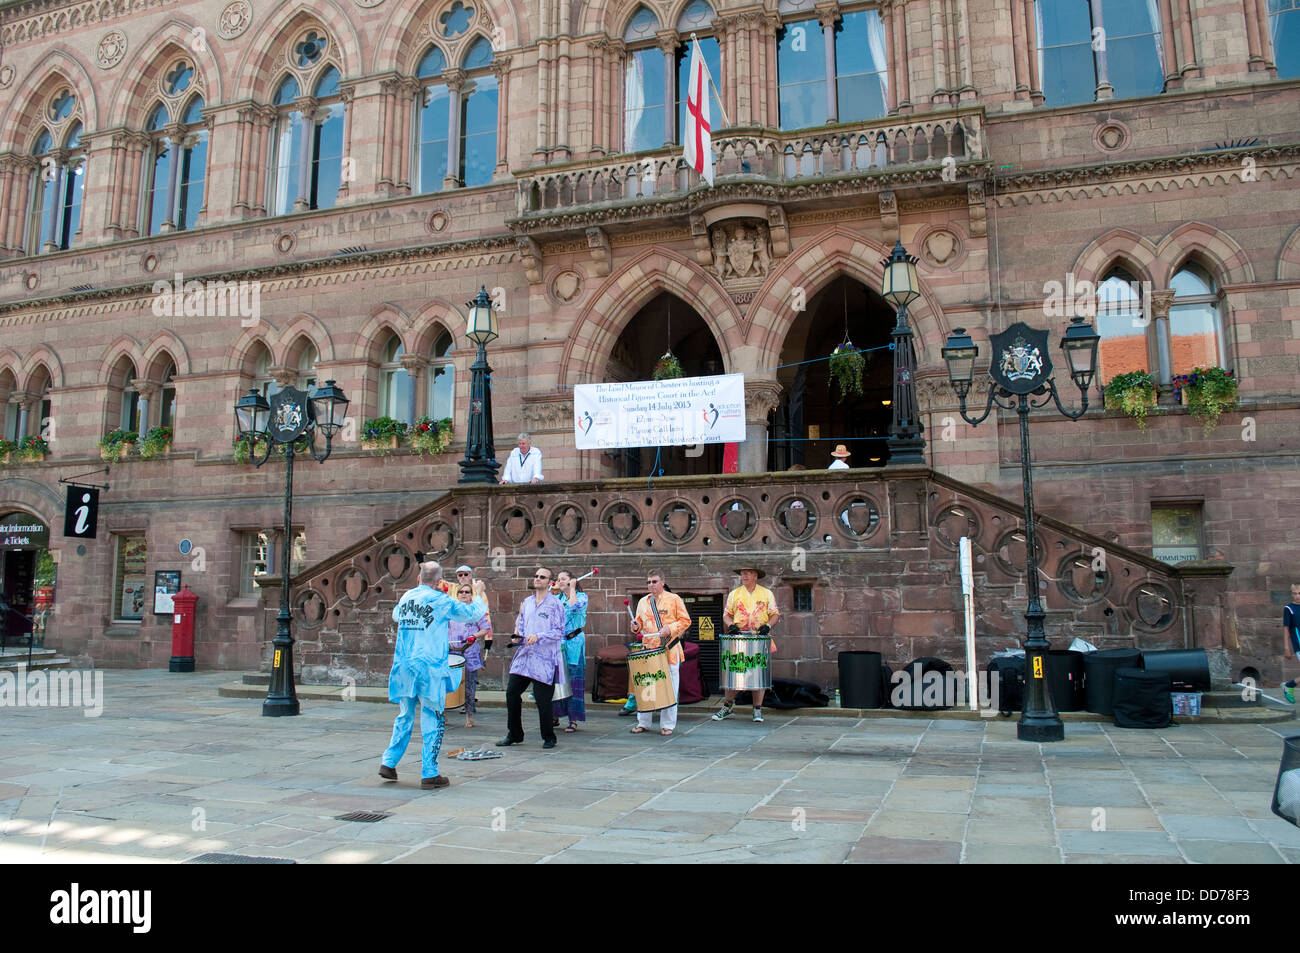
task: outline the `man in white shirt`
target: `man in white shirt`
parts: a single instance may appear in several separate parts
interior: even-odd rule
[[[827,469],[851,469],[845,460],[851,455],[844,444],[839,444],[830,455],[836,459],[829,465]]]
[[[539,449],[531,447],[529,433],[518,434],[516,449],[511,451],[502,476],[500,480],[500,484],[515,483],[538,483],[543,480],[542,465],[542,453]]]

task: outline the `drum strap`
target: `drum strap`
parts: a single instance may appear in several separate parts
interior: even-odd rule
[[[650,603],[650,607],[658,629],[664,629],[657,606],[657,601],[652,597]],[[673,637],[663,647],[666,649],[670,649],[680,641],[680,638]]]

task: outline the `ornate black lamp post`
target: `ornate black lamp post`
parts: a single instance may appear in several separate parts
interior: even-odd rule
[[[925,464],[923,428],[918,416],[915,383],[916,360],[912,342],[913,334],[907,319],[907,306],[920,295],[916,264],[918,259],[907,252],[897,240],[891,255],[880,262],[884,268],[882,296],[897,309],[896,325],[891,334],[894,369],[891,421],[888,431],[889,463]]]
[[[972,383],[974,362],[979,350],[963,327],[954,329],[942,351],[952,385],[959,399],[961,416],[975,427],[987,417],[995,403],[1005,409],[1015,409],[1019,415],[1027,566],[1027,596],[1025,654],[1027,687],[1017,738],[1037,742],[1063,740],[1064,728],[1050,695],[1045,669],[1049,643],[1044,634],[1044,612],[1039,597],[1038,556],[1032,483],[1028,419],[1031,408],[1044,407],[1051,401],[1063,415],[1073,420],[1082,416],[1088,408],[1087,392],[1095,372],[1099,335],[1080,317],[1073,318],[1060,343],[1069,363],[1071,377],[1081,393],[1081,408],[1073,413],[1062,406],[1052,375],[1053,367],[1048,350],[1048,330],[1038,331],[1019,321],[1000,334],[990,335],[993,357],[989,370],[991,383],[985,411],[976,419],[967,414],[966,398]],[[1034,402],[1029,395],[1042,398]]]
[[[281,561],[281,603],[277,623],[271,679],[262,714],[266,716],[298,715],[300,710],[293,679],[293,641],[290,629],[289,589],[292,536],[292,480],[295,453],[306,450],[322,464],[332,451],[332,438],[342,428],[349,401],[333,380],[328,380],[309,396],[298,388],[287,387],[273,395],[269,404],[254,387],[235,404],[236,431],[254,450],[258,441],[266,443],[259,460],[250,452],[250,458],[258,468],[267,461],[274,444],[281,446],[286,459],[286,473],[284,507],[284,532]],[[323,454],[317,452],[315,437],[316,431],[323,433],[326,442]]]
[[[467,336],[478,344],[477,358],[471,369],[472,375],[470,408],[465,458],[458,463],[463,473],[458,483],[498,483],[497,475],[500,465],[495,458],[491,401],[490,369],[486,356],[486,345],[499,336],[497,316],[485,287],[481,287],[477,297],[468,304]]]

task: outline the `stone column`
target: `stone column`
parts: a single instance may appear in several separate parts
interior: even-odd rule
[[[509,113],[509,99],[508,94],[511,58],[507,56],[494,59],[490,67],[497,80],[498,88],[497,127],[496,139],[497,149],[497,161],[493,175],[494,180],[505,180],[509,178],[508,125],[507,120]],[[567,110],[561,114],[565,118],[564,131],[567,137]],[[597,119],[593,114],[593,134]]]
[[[313,136],[316,113],[320,105],[315,97],[308,96],[295,100],[295,109],[299,111],[300,151],[298,159],[298,191],[291,211],[298,212],[310,209],[310,198],[308,194],[311,178],[311,166],[313,158]]]
[[[1171,289],[1150,292],[1150,315],[1155,326],[1157,361],[1158,365],[1156,377],[1162,401],[1172,401],[1171,364],[1171,355],[1169,329],[1169,313],[1176,293]]]
[[[431,362],[426,357],[416,354],[402,354],[398,360],[408,375],[412,384],[410,403],[408,408],[409,416],[409,422],[413,424],[419,415],[418,408],[426,406],[428,401],[427,390],[427,377],[426,370]]]
[[[271,152],[269,142],[278,118],[278,111],[273,107],[268,106],[258,110],[255,117],[255,136],[252,157],[249,199],[251,212],[255,215],[265,215],[267,211],[267,201],[265,179],[268,174]]]
[[[394,185],[401,172],[395,165],[401,161],[396,143],[402,128],[402,120],[405,115],[405,111],[398,102],[398,91],[403,81],[397,78],[389,78],[381,81],[379,103],[381,113],[380,122],[381,154],[378,172],[378,187],[389,196],[397,195]],[[421,97],[417,110],[424,104]]]
[[[175,229],[178,224],[175,220],[176,198],[180,168],[184,149],[185,127],[176,123],[164,129],[171,154],[168,169],[168,178],[165,196],[165,215],[160,227],[160,232],[169,232]]]
[[[27,427],[31,395],[24,391],[12,391],[8,397],[8,403],[17,405],[19,414],[16,438],[21,441],[27,434]]]
[[[137,432],[142,441],[150,427],[149,418],[149,405],[161,388],[160,383],[153,381],[136,379],[132,383],[132,387],[140,395],[139,406],[139,416]]]
[[[459,176],[459,147],[461,99],[466,82],[466,74],[460,70],[446,70],[442,74],[449,91],[448,142],[447,169],[443,184],[443,189],[456,189],[462,184]]]
[[[1094,58],[1096,73],[1096,86],[1095,97],[1097,101],[1113,99],[1114,91],[1108,79],[1108,67],[1106,51],[1104,47],[1094,53]],[[1091,15],[1091,24],[1094,31],[1101,29],[1105,37],[1102,10],[1102,0],[1089,0]]]
[[[609,105],[606,101],[605,89],[607,66],[606,53],[609,46],[608,38],[600,36],[587,41],[593,88],[592,96],[591,135],[591,142],[588,149],[588,156],[603,155],[612,150],[612,144],[608,136],[606,120]],[[505,110],[504,91],[507,74],[503,69],[499,79],[500,87],[503,91],[499,100],[499,130],[504,123]]]
[[[676,50],[681,44],[681,39],[676,30],[664,30],[656,32],[657,44],[664,58],[665,136],[665,145],[676,144]]]
[[[782,387],[774,380],[745,380],[746,440],[740,447],[740,473],[756,473],[767,472],[768,446],[768,416],[778,405]]]
[[[335,205],[346,204],[350,197],[349,184],[356,174],[356,159],[352,151],[353,106],[356,90],[354,85],[340,86],[339,94],[344,107],[343,130],[340,183],[335,196]],[[404,137],[408,126],[403,126]]]
[[[832,123],[838,122],[834,33],[835,24],[840,16],[838,3],[833,0],[817,3],[815,9],[818,21],[823,31],[826,90],[827,122]]]

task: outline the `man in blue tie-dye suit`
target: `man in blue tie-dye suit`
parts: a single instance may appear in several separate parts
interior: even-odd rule
[[[463,676],[459,669],[452,671],[448,665],[449,649],[448,621],[476,622],[486,613],[484,603],[462,603],[435,588],[442,579],[443,571],[438,562],[427,562],[420,566],[419,585],[405,593],[393,610],[393,620],[398,626],[397,642],[389,682],[389,699],[400,706],[394,725],[391,743],[382,758],[379,775],[389,781],[397,781],[396,766],[408,746],[413,726],[417,699],[420,707],[422,743],[422,789],[445,787],[450,781],[439,773],[437,762],[444,731],[446,693],[457,689]]]

